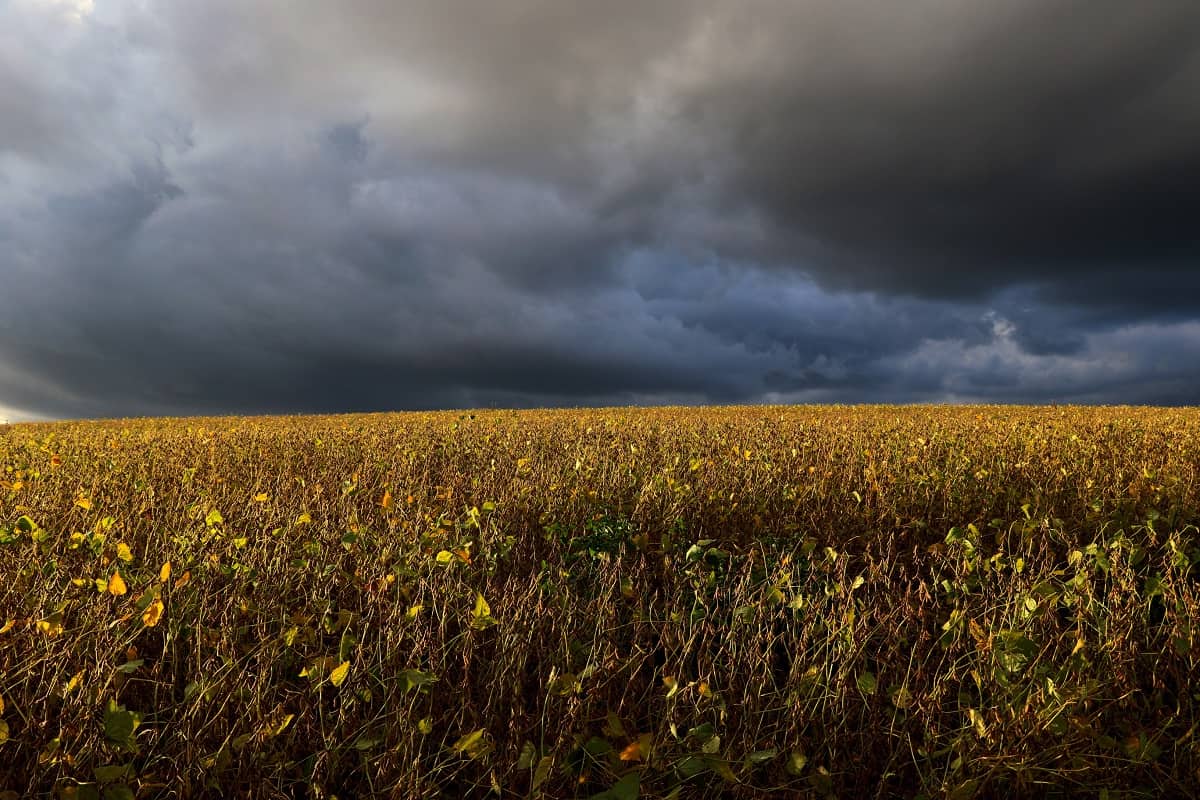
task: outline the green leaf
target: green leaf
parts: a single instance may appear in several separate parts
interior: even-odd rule
[[[640,793],[640,774],[636,772],[630,772],[621,778],[608,790],[592,796],[592,800],[638,800]]]
[[[523,744],[517,763],[517,768],[522,770],[527,769],[531,769],[534,765],[534,759],[537,758],[537,749],[531,741],[526,740]]]
[[[586,753],[594,758],[599,758],[612,752],[613,748],[609,741],[600,737],[592,737],[584,744],[583,748]]]
[[[135,794],[126,784],[116,784],[105,788],[103,792],[103,800],[135,800]]]
[[[701,756],[687,756],[679,761],[675,766],[681,777],[688,779],[707,771],[709,767],[708,759]]]
[[[352,656],[354,648],[357,643],[356,638],[348,628],[342,635],[339,644],[339,661],[349,661]]]
[[[144,664],[144,659],[137,659],[135,660],[129,661],[117,667],[115,671],[125,674],[131,674],[134,672]]]
[[[790,775],[797,776],[802,774],[807,764],[807,757],[802,751],[793,750],[789,755],[785,768]]]
[[[1023,635],[1020,631],[1005,630],[999,632],[996,637],[998,646],[996,650],[999,663],[1008,673],[1015,673],[1023,670],[1038,653],[1039,648],[1036,643]]]
[[[105,710],[104,727],[106,737],[114,743],[127,749],[134,749],[135,745],[133,738],[136,730],[141,720],[139,714],[127,710],[110,699]]]
[[[874,694],[876,690],[877,684],[876,678],[873,672],[865,671],[858,676],[857,681],[858,688],[865,694],[870,695]]]
[[[436,675],[413,669],[405,669],[400,672],[399,677],[400,686],[402,692],[407,692],[413,689],[419,689],[437,682],[440,679]]]
[[[747,764],[755,766],[761,765],[772,761],[778,754],[778,750],[774,748],[770,749],[757,751],[750,753],[747,757]]]
[[[532,783],[532,789],[538,789],[547,779],[553,766],[553,758],[550,756],[545,756],[540,759],[535,770]]]
[[[93,770],[96,781],[100,783],[111,783],[122,779],[131,774],[131,765],[110,765],[97,767]]]
[[[220,512],[214,508],[208,512],[205,518],[205,524],[209,527],[215,527],[223,524],[223,518]]]
[[[733,773],[728,764],[725,760],[717,757],[709,757],[708,762],[709,768],[715,772],[726,781],[732,783],[737,783],[738,779]]]

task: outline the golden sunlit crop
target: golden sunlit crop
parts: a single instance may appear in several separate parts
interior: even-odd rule
[[[1052,789],[1089,796],[1190,796],[1200,779],[1200,411],[1182,408],[873,407],[626,409],[78,422],[0,427],[0,793],[0,797],[598,797],[607,800],[660,797],[1038,796]]]

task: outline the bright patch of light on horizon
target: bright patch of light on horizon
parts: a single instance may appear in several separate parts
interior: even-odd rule
[[[36,421],[37,417],[0,404],[0,425],[27,421]]]

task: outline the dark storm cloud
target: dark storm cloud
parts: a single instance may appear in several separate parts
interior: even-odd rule
[[[811,269],[829,284],[935,296],[974,296],[1025,281],[1045,283],[1046,291],[1069,300],[1079,282],[1090,281],[1083,303],[1126,293],[1140,270],[1153,267],[1184,289],[1195,290],[1200,231],[1193,221],[1200,202],[1200,103],[1200,7],[1188,2],[1059,2],[1043,3],[945,3],[829,5],[823,16],[802,5],[787,25],[772,25],[741,71],[724,72],[687,102],[691,113],[710,129],[729,132],[722,140],[736,156],[730,179],[736,192],[765,213],[778,228],[800,234],[780,246],[829,255]]]
[[[0,12],[0,275],[6,312],[0,320],[0,417],[631,402],[937,400],[1200,402],[1200,225],[1200,6],[1181,0],[959,2],[624,0],[592,5],[533,0],[499,3],[417,0],[331,4],[234,0],[96,3],[85,0],[7,0]]]

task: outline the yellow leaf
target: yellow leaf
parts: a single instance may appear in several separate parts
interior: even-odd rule
[[[4,634],[13,629],[16,623],[16,619],[9,619],[0,629],[0,634]]]
[[[972,708],[967,708],[968,717],[976,732],[981,737],[985,737],[987,733],[987,727],[981,712]]]
[[[61,612],[57,612],[37,622],[37,628],[50,637],[57,636],[63,632],[63,617]]]
[[[63,693],[64,695],[69,693],[79,686],[84,675],[84,670],[79,670],[63,687]]]
[[[330,672],[329,680],[335,687],[339,687],[345,680],[349,672],[350,664],[348,661],[344,661]]]
[[[643,754],[640,742],[635,741],[631,743],[622,750],[619,755],[619,760],[629,762],[642,760]]]
[[[2,696],[0,696],[0,713],[3,713],[5,709],[5,702]]]
[[[294,714],[289,713],[287,714],[277,714],[268,720],[263,732],[268,737],[272,737],[279,736],[290,724],[294,718]]]
[[[336,668],[336,661],[332,657],[322,656],[311,660],[305,668],[301,670],[300,677],[307,677],[313,680],[319,680]]]
[[[128,545],[124,543],[119,543],[117,546],[117,558],[126,563],[130,563],[133,559],[133,555]]]
[[[472,758],[475,758],[483,755],[490,751],[491,747],[489,743],[485,740],[486,729],[480,729],[464,735],[451,747],[454,751]]]
[[[3,744],[9,740],[9,727],[7,722],[0,718],[0,744]]]
[[[481,594],[477,593],[476,601],[472,612],[471,627],[476,629],[481,630],[492,625],[496,622],[491,616],[491,608]]]
[[[385,490],[380,504],[384,509],[391,510],[394,505],[394,501],[393,496],[390,490]]]
[[[165,583],[169,581],[171,576],[172,568],[171,562],[167,561],[161,567],[159,575],[159,579],[161,583]]]
[[[311,516],[306,512],[302,512],[296,519],[294,524],[297,525],[309,524],[312,520]]]
[[[258,493],[253,498],[255,502],[263,502],[267,501],[269,497],[267,493]]]
[[[161,599],[156,598],[147,606],[142,615],[143,623],[148,627],[155,627],[161,619],[164,609],[164,605]]]
[[[107,584],[107,591],[114,596],[120,596],[126,594],[127,590],[127,586],[119,572],[114,571]]]
[[[178,590],[189,583],[191,579],[190,571],[185,571],[181,577],[176,580],[174,584],[174,589]]]
[[[83,497],[78,497],[75,501],[74,505],[85,510],[90,510],[93,505],[91,500],[87,498]]]

